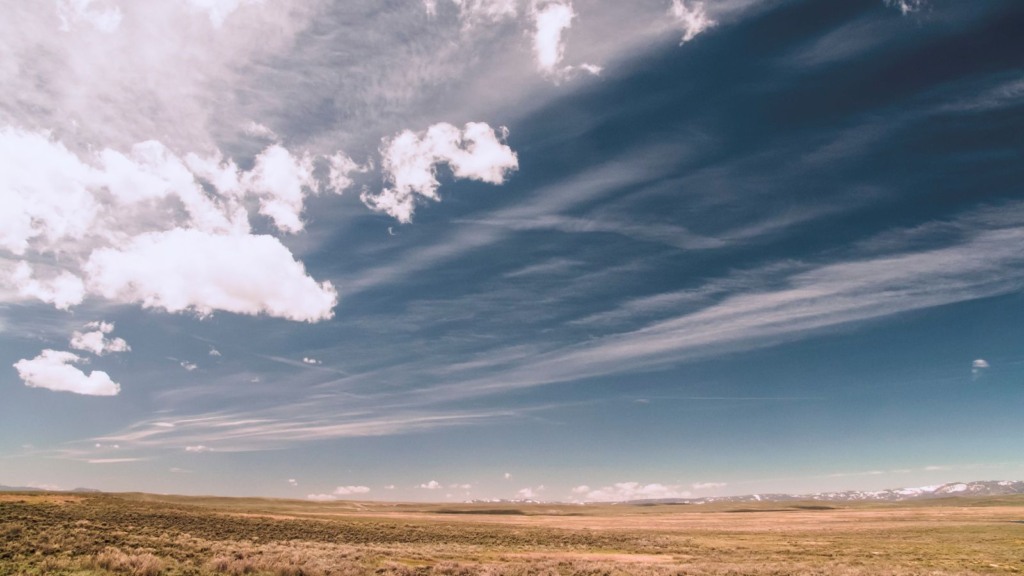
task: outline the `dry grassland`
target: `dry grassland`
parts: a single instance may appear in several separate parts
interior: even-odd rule
[[[550,576],[791,575],[939,575],[1024,573],[1024,498],[950,499],[920,503],[823,506],[819,503],[764,503],[757,505],[562,506],[542,505],[431,505],[175,497],[136,495],[25,494],[0,494],[0,576],[28,574],[107,575],[273,575],[277,576],[434,575]]]

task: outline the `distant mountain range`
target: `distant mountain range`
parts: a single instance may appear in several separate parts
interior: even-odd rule
[[[644,504],[669,503],[680,504],[735,503],[774,502],[797,501],[856,502],[895,502],[924,499],[960,496],[997,496],[1019,494],[1024,494],[1024,481],[976,481],[965,483],[961,482],[911,488],[888,489],[879,491],[847,491],[797,495],[787,494],[756,494],[740,496],[712,497],[685,499],[634,500],[624,503],[631,504]]]
[[[40,488],[28,487],[22,487],[8,486],[0,485],[0,492],[25,492],[44,491]]]
[[[46,489],[34,487],[21,487],[0,485],[0,492],[39,492],[50,491]],[[99,490],[87,488],[76,488],[68,492],[87,493],[96,493],[100,492]]]
[[[857,491],[825,492],[813,494],[755,494],[739,496],[631,500],[618,503],[637,505],[664,504],[754,503],[761,502],[813,501],[834,502],[892,502],[962,496],[999,496],[1024,494],[1024,481],[975,481],[973,482],[960,482],[910,488],[889,489],[878,491]],[[523,499],[509,500],[473,500],[474,503],[539,504],[539,501]],[[32,487],[17,487],[0,485],[0,492],[40,492],[48,490]],[[69,492],[94,493],[101,491],[88,488],[76,488]]]

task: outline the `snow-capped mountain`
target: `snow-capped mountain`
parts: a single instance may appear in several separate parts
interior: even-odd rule
[[[805,501],[810,500],[834,502],[888,501],[893,502],[919,499],[961,496],[991,496],[1024,494],[1024,481],[974,481],[908,488],[890,489],[878,491],[853,491],[827,492],[812,494],[756,494],[740,496],[710,497],[691,499],[651,500],[635,501],[631,503],[678,503],[701,504],[720,502],[729,503],[781,502],[790,501]]]
[[[879,491],[850,491],[815,494],[809,497],[818,500],[841,501],[862,501],[866,500],[897,501],[925,498],[933,498],[955,496],[989,496],[1019,494],[1024,494],[1024,481],[977,481],[965,483],[961,482],[911,488],[891,489]]]

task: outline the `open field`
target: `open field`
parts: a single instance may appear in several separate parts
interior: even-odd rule
[[[0,576],[20,574],[141,575],[267,574],[284,576],[425,575],[551,575],[911,575],[1011,574],[1024,572],[1024,497],[956,498],[900,504],[761,503],[757,505],[659,505],[655,506],[463,504],[441,505],[204,498],[126,494],[0,493]]]

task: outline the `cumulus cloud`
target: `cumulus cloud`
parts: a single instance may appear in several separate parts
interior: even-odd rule
[[[311,494],[307,495],[307,499],[322,502],[335,501],[347,496],[357,495],[369,493],[372,490],[366,486],[339,486],[330,494]]]
[[[339,486],[334,490],[333,494],[341,496],[344,495],[348,495],[363,494],[368,493],[372,490],[366,486],[351,486]]]
[[[540,7],[535,6],[533,14],[536,28],[534,35],[534,49],[538,67],[541,72],[550,74],[555,73],[564,56],[564,47],[563,32],[570,28],[575,15],[571,2],[549,2]]]
[[[251,120],[243,126],[243,130],[246,135],[267,140],[277,140],[278,136],[274,131],[265,125],[252,120]]]
[[[244,198],[258,199],[260,211],[284,233],[302,230],[301,214],[305,197],[317,189],[309,155],[295,156],[276,144],[261,152],[252,171],[241,174],[233,162],[217,155],[204,159],[191,154],[183,160],[156,140],[135,144],[127,155],[107,148],[82,159],[45,134],[0,128],[0,222],[0,250],[45,263],[36,269],[26,261],[0,260],[0,282],[19,298],[34,298],[65,310],[80,303],[88,296],[100,296],[121,303],[138,303],[171,311],[193,310],[205,315],[217,310],[248,314],[265,314],[310,322],[330,318],[338,295],[329,283],[318,283],[306,275],[303,265],[274,237],[251,234]],[[216,194],[204,188],[204,182],[215,188]]]
[[[416,133],[406,129],[391,139],[385,139],[381,147],[382,165],[389,186],[375,195],[365,191],[361,196],[362,201],[373,210],[384,212],[404,223],[411,222],[417,199],[422,198],[439,201],[436,167],[442,164],[448,165],[456,178],[476,180],[493,184],[502,184],[509,172],[518,169],[518,160],[514,151],[501,141],[507,137],[507,129],[501,128],[497,133],[487,123],[466,123],[463,131],[448,123],[437,123],[424,132]]]
[[[321,361],[314,358],[308,357],[304,357],[302,360],[304,363],[312,365],[319,365],[323,363]]]
[[[222,356],[221,352],[215,348],[211,347],[208,354],[212,357],[218,357]]]
[[[141,234],[121,249],[107,248],[94,251],[85,266],[92,291],[112,301],[127,303],[138,303],[147,308],[159,308],[171,312],[193,311],[201,315],[209,315],[215,310],[251,315],[266,314],[298,321],[311,322],[331,318],[338,294],[328,280],[319,284],[307,275],[304,267],[276,237],[262,235],[222,235],[181,228],[168,231]]]
[[[67,310],[83,301],[86,291],[84,282],[76,275],[66,270],[61,271],[49,279],[43,280],[36,278],[33,268],[27,262],[21,261],[16,264],[9,277],[9,282],[21,298],[36,299],[49,304],[60,310]]]
[[[62,241],[79,241],[88,234],[100,208],[99,203],[88,188],[99,183],[95,170],[81,161],[61,143],[52,141],[43,133],[30,133],[0,127],[0,202],[5,207],[0,213],[0,247],[18,256],[23,255],[32,247],[34,251],[46,253],[59,248]]]
[[[182,361],[178,364],[184,369],[189,372],[195,371],[198,367],[196,364],[188,361]]]
[[[532,2],[530,13],[534,23],[533,38],[533,47],[538,70],[545,75],[557,79],[568,78],[580,70],[597,76],[603,69],[599,66],[586,63],[576,66],[562,66],[565,49],[565,32],[571,27],[576,15],[570,0],[548,0]]]
[[[526,499],[530,500],[540,498],[540,493],[547,489],[542,485],[535,488],[529,487],[524,488],[517,491],[516,496],[520,499]]]
[[[329,167],[328,186],[335,194],[341,194],[347,189],[352,186],[354,182],[350,175],[354,173],[366,172],[370,170],[371,165],[360,165],[344,153],[339,151],[333,155],[328,157]]]
[[[105,396],[117,395],[120,391],[120,385],[112,381],[107,373],[102,371],[94,371],[87,375],[71,364],[83,362],[85,360],[74,353],[47,349],[31,360],[23,359],[13,365],[26,386],[86,395]]]
[[[573,495],[588,501],[598,501],[611,502],[650,499],[683,498],[689,498],[692,494],[677,485],[665,485],[657,483],[649,484],[642,484],[638,482],[624,482],[593,489],[586,485],[577,486],[571,490]]]
[[[991,365],[984,359],[979,359],[972,361],[972,368],[971,372],[974,379],[978,379]]]
[[[682,44],[693,40],[697,35],[714,26],[716,22],[708,17],[705,8],[704,3],[700,1],[695,1],[688,3],[684,0],[672,0],[672,4],[669,12],[672,17],[680,26],[683,32],[683,36],[680,43]]]
[[[93,330],[86,332],[74,331],[69,345],[74,349],[87,351],[99,356],[109,353],[118,353],[130,351],[131,349],[127,342],[121,338],[109,338],[105,337],[114,330],[114,324],[98,321],[87,324],[85,328]]]
[[[419,488],[423,489],[432,490],[438,490],[444,487],[438,482],[434,480],[419,485]]]
[[[319,192],[319,186],[313,175],[313,159],[308,153],[297,158],[282,146],[276,144],[269,147],[257,156],[254,169],[245,176],[244,187],[258,197],[260,202],[259,213],[270,218],[278,229],[284,232],[293,233],[303,230],[304,225],[300,217],[307,192]]]

